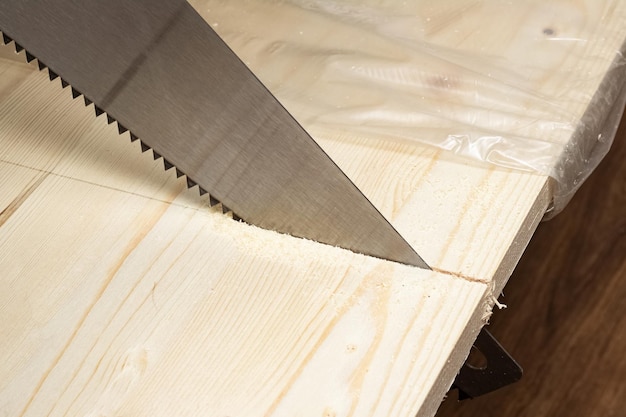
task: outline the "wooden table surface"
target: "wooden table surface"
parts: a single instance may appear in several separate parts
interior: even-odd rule
[[[562,213],[552,220],[541,224],[511,278],[500,301],[509,305],[508,309],[495,313],[489,329],[525,369],[522,381],[501,390],[470,401],[456,402],[456,394],[451,394],[437,413],[437,417],[586,417],[590,416],[619,417],[626,415],[626,267],[626,138],[626,121],[622,120],[622,125],[609,154]]]

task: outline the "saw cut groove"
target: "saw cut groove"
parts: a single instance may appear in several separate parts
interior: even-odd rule
[[[67,81],[41,61],[34,55],[12,39],[11,37],[0,31],[1,37],[1,42],[5,45],[13,44],[15,53],[19,54],[24,52],[26,62],[31,64],[36,60],[38,70],[41,71],[47,70],[50,81],[60,79],[61,85],[63,89],[70,87],[72,99],[76,99],[82,96],[85,107],[93,104],[96,118],[104,114],[106,115],[107,124],[117,123],[117,129],[120,136],[128,131],[131,143],[139,140],[142,153],[152,151],[154,161],[162,158],[164,171],[170,171],[173,167],[177,178],[185,177],[186,187],[190,189],[198,185],[196,182],[154,150],[130,130],[126,127],[120,124],[117,120],[75,88]],[[222,213],[226,214],[230,213],[235,221],[242,221],[242,219],[232,212],[229,208],[225,206],[202,187],[198,186],[198,191],[200,196],[208,195],[208,203],[209,207],[214,208],[219,205]]]

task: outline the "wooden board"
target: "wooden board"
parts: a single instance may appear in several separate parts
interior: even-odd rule
[[[35,73],[9,98],[0,113],[3,136],[19,139],[3,141],[2,173],[4,193],[0,239],[0,270],[9,272],[2,280],[3,351],[1,409],[10,415],[72,414],[149,415],[191,414],[199,407],[225,415],[297,412],[308,397],[310,411],[365,414],[411,413],[426,396],[452,351],[441,350],[467,331],[460,317],[480,322],[488,290],[486,284],[385,262],[246,226],[209,209],[173,175],[159,174],[160,164],[138,150],[139,145],[117,137],[116,127],[108,126],[57,85],[45,82],[45,74]]]
[[[8,415],[36,416],[43,415],[252,415],[433,415],[549,202],[551,188],[546,176],[471,161],[421,144],[362,137],[348,132],[320,133],[316,139],[434,268],[426,271],[379,260],[244,225],[210,209],[171,172],[163,173],[161,164],[104,121],[55,83],[31,67],[3,59],[0,74],[0,329],[0,411]],[[574,50],[594,56],[597,67],[583,86],[589,98],[599,89],[621,40],[612,35],[617,21],[608,20],[603,49]],[[621,4],[614,15],[623,16]]]

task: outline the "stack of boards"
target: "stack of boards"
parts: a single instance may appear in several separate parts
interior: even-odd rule
[[[347,130],[332,131],[315,125],[315,117],[295,113],[327,152],[429,264],[433,270],[418,269],[279,234],[238,222],[207,202],[158,160],[99,116],[46,74],[5,48],[0,61],[0,414],[14,416],[401,416],[433,416],[553,196],[549,176],[470,160],[417,142],[362,137]],[[582,119],[608,78],[621,76],[611,66],[626,37],[624,1],[529,1],[514,5],[508,22],[492,14],[505,7],[497,0],[465,2],[461,11],[455,2],[413,2],[427,40],[448,49],[481,47],[516,55],[530,49],[543,62],[532,76],[534,96],[569,82],[576,100],[563,97],[559,106]],[[280,82],[302,74],[274,53],[268,61],[261,52],[298,27],[291,27],[293,3],[195,0],[191,3],[281,100]],[[345,24],[321,26],[308,40],[320,43],[342,38]],[[563,34],[562,53],[554,56],[554,42],[522,43],[523,36],[535,41],[542,35]],[[441,87],[463,89],[457,68],[439,67],[440,81],[456,70],[456,82]],[[392,8],[394,2],[377,0],[369,3]],[[334,2],[304,2],[326,8]],[[244,29],[260,35],[240,36]],[[610,103],[595,112],[610,112]]]

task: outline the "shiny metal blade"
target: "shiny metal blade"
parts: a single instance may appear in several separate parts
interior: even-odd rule
[[[345,248],[367,255],[427,268],[426,264],[408,244],[185,0],[1,0],[0,5],[0,30],[24,48],[53,74],[72,86],[74,95],[84,94],[86,103],[94,102],[97,112],[106,112],[110,122],[117,119],[121,131],[126,129],[189,177],[191,186],[196,183],[247,222],[265,228]]]

